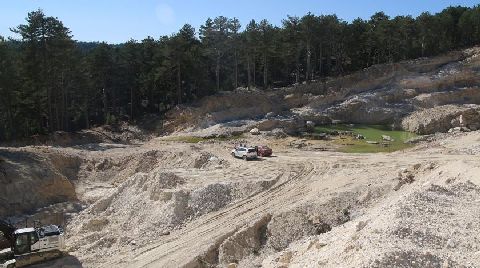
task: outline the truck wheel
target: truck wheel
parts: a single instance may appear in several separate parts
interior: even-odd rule
[[[248,161],[247,157],[245,156],[243,156],[243,160]]]

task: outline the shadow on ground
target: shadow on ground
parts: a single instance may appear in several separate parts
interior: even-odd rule
[[[83,268],[83,266],[81,262],[74,256],[68,255],[63,256],[63,257],[45,262],[24,267],[33,268]]]

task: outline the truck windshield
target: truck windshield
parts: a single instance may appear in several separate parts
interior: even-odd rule
[[[248,149],[248,151],[249,153],[257,151],[254,149]]]
[[[22,234],[18,236],[17,237],[16,242],[16,246],[24,246],[29,244],[28,241],[28,234]]]

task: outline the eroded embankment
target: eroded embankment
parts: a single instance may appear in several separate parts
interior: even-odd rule
[[[77,197],[72,180],[74,180],[78,171],[81,161],[78,157],[72,156],[61,156],[54,154],[39,154],[22,150],[12,150],[0,149],[0,183],[3,185],[0,188],[0,197],[1,201],[0,212],[0,217],[12,216],[32,212],[39,208],[57,203],[66,202],[75,202]]]

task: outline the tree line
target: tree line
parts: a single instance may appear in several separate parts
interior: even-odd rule
[[[133,121],[148,113],[163,113],[175,105],[193,101],[207,95],[240,87],[267,89],[322,79],[328,76],[338,76],[377,64],[437,55],[452,50],[480,44],[480,6],[470,7],[447,7],[437,14],[423,13],[419,17],[399,16],[391,18],[382,12],[375,13],[369,20],[359,19],[347,22],[334,15],[316,15],[309,13],[301,17],[289,16],[277,27],[265,20],[258,21],[252,20],[243,29],[238,19],[220,16],[206,21],[198,31],[186,23],[177,33],[157,39],[150,37],[140,41],[133,40],[120,44],[78,42],[74,40],[71,31],[57,18],[45,15],[41,9],[27,14],[26,23],[10,29],[20,37],[12,40],[0,37],[0,140],[9,140],[37,134],[43,134],[59,130],[68,131],[86,128],[99,124],[111,124],[123,119]]]

